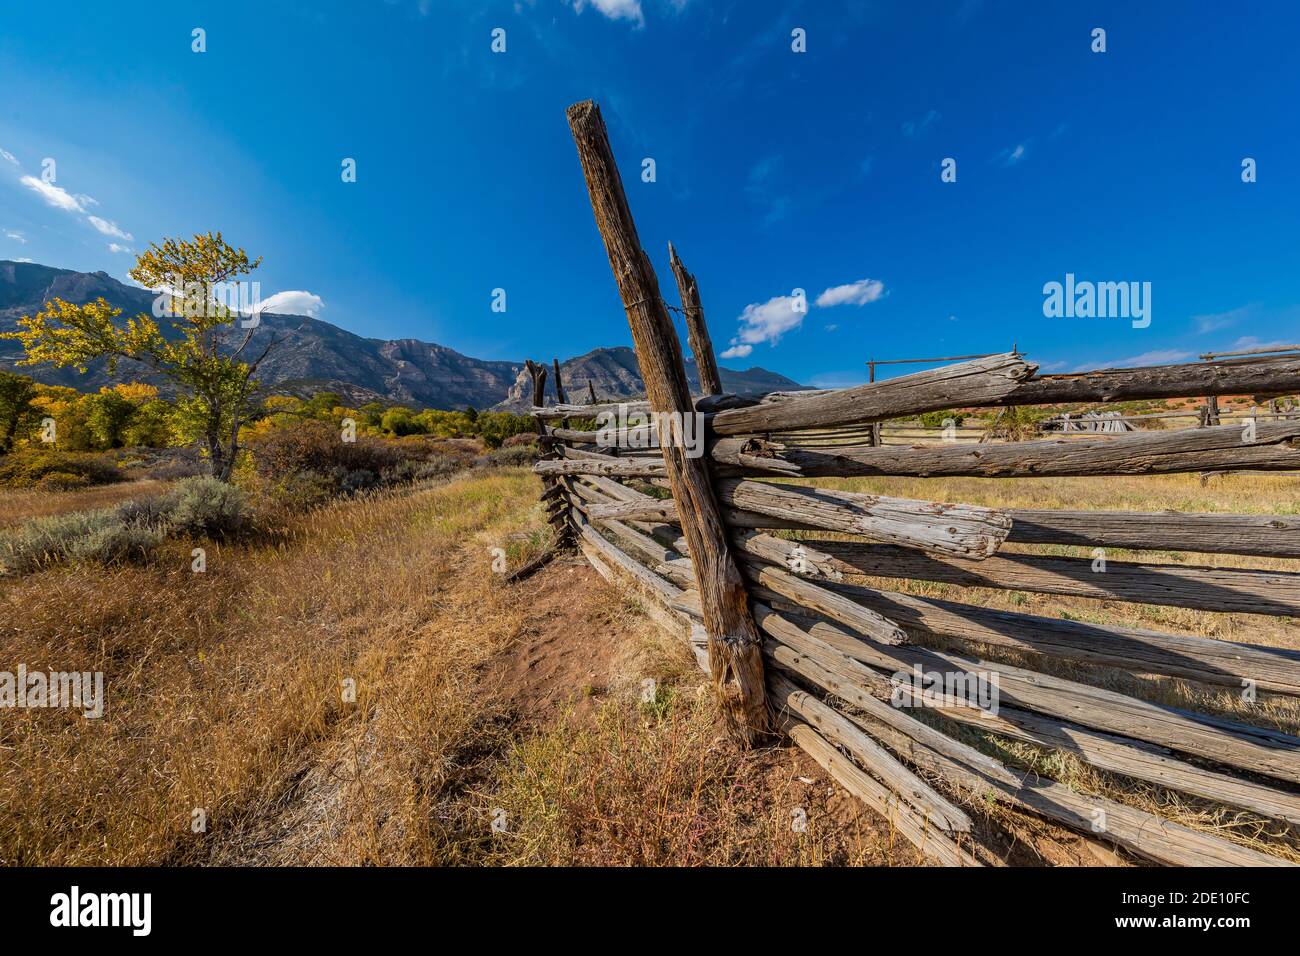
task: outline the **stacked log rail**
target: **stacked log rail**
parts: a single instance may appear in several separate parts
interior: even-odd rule
[[[937,861],[971,863],[975,858],[960,836],[939,824],[918,831],[918,807],[897,790],[901,777],[846,731],[843,721],[914,771],[937,775],[961,792],[976,785],[988,795],[1090,833],[1098,806],[1125,824],[1107,835],[1136,854],[1164,863],[1274,864],[1283,861],[1114,803],[1083,797],[1056,783],[1035,780],[1003,765],[971,771],[972,753],[959,760],[879,720],[885,708],[860,713],[866,694],[881,704],[895,691],[889,675],[912,666],[999,674],[1004,703],[995,719],[953,700],[943,716],[1008,739],[1061,749],[1098,768],[1289,823],[1300,824],[1300,738],[1209,715],[1179,712],[1079,682],[923,647],[932,638],[1228,687],[1252,681],[1262,692],[1300,696],[1300,653],[1199,637],[1015,613],[849,584],[849,577],[900,578],[1221,611],[1300,616],[1300,575],[1284,572],[1111,561],[1104,575],[1090,571],[1091,559],[1008,553],[998,547],[1005,542],[1300,557],[1300,519],[1282,516],[1007,509],[1007,532],[960,556],[960,547],[927,539],[886,542],[867,503],[847,493],[763,482],[770,476],[815,477],[828,466],[770,441],[720,439],[709,448],[724,516],[750,585],[757,619],[768,639],[769,691],[786,711],[791,737],[849,789],[890,817]],[[688,547],[677,528],[676,502],[638,492],[631,485],[665,476],[653,458],[612,457],[585,443],[557,442],[558,458],[537,465],[539,473],[567,478],[573,521],[619,553],[621,565],[662,583],[657,596],[679,615],[693,610]],[[1214,428],[1152,434],[1099,436],[1067,460],[1056,459],[1053,473],[1144,474],[1198,470],[1207,455],[1243,454]],[[1002,473],[1024,451],[1031,461],[1050,459],[1037,441],[981,447],[976,473]],[[1272,454],[1289,455],[1300,432],[1285,423],[1259,436]],[[774,628],[792,640],[793,628],[830,644],[792,648],[770,633]],[[906,473],[936,469],[930,449],[916,449]],[[850,462],[881,461],[887,449],[854,449]],[[808,533],[796,541],[772,536],[767,530],[792,527]],[[889,802],[856,774],[893,793]],[[1128,464],[1139,447],[1146,458],[1141,469]],[[903,505],[920,515],[931,502]],[[553,420],[558,409],[541,409],[538,417]],[[893,720],[907,712],[887,706]],[[953,845],[933,845],[938,834]]]
[[[995,354],[855,388],[741,398],[713,393],[695,403],[708,435],[701,459],[659,439],[650,425],[614,433],[573,428],[571,421],[690,410],[680,350],[634,228],[597,108],[586,102],[569,113],[596,218],[623,298],[650,396],[649,402],[534,408],[551,456],[537,464],[549,501],[597,572],[638,594],[655,622],[682,635],[713,679],[740,740],[758,739],[770,721],[847,789],[882,814],[930,859],[949,866],[998,861],[973,841],[967,808],[995,800],[1115,844],[1144,859],[1174,865],[1286,865],[1284,859],[1019,769],[959,741],[951,728],[970,726],[991,738],[1063,751],[1100,770],[1245,812],[1284,829],[1300,823],[1300,739],[1271,727],[1157,703],[1092,683],[1098,667],[1223,690],[1249,684],[1262,694],[1300,697],[1300,652],[1184,634],[1032,615],[893,591],[859,582],[909,579],[1082,598],[1285,617],[1300,617],[1300,573],[1138,560],[1110,561],[1099,575],[1088,558],[1015,553],[1005,543],[1300,558],[1300,517],[993,508],[841,491],[799,483],[805,479],[880,475],[1010,477],[1174,474],[1215,469],[1290,470],[1300,468],[1300,422],[1259,422],[1249,442],[1238,425],[990,444],[862,446],[865,426],[945,409],[1300,392],[1300,356],[1247,356],[1188,365],[1044,375],[1016,352]],[[953,693],[924,694],[902,675],[935,672],[968,682],[992,679],[1000,694],[994,711]],[[694,351],[709,349],[699,283],[671,251]]]

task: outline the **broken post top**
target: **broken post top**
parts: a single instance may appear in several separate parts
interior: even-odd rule
[[[670,264],[677,283],[688,336],[688,343],[696,365],[702,394],[706,396],[723,394],[721,379],[704,315],[696,277],[685,268],[673,244],[669,241]]]

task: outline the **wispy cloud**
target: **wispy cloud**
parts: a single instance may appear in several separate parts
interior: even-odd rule
[[[132,248],[116,243],[109,243],[108,246],[109,251],[113,253],[128,253],[132,252]]]
[[[925,132],[941,119],[941,114],[935,110],[929,110],[921,119],[905,121],[902,125],[902,131],[905,136],[913,137]]]
[[[97,216],[92,215],[87,217],[87,221],[98,231],[103,234],[115,238],[122,239],[128,241],[133,241],[134,237],[130,234],[124,231],[115,223]]]
[[[1016,146],[1004,149],[995,156],[995,162],[1004,167],[1008,167],[1018,164],[1025,157],[1027,150],[1027,143],[1019,143]]]
[[[1116,368],[1149,366],[1184,362],[1195,357],[1195,353],[1186,350],[1170,349],[1155,350],[1124,358],[1108,360],[1102,363],[1088,363],[1078,367],[1073,371],[1086,371],[1099,368]]]
[[[20,183],[35,192],[50,205],[56,208],[75,213],[84,213],[87,209],[82,197],[74,196],[59,186],[49,183],[30,175],[24,175],[19,179]]]
[[[756,204],[764,207],[762,222],[766,226],[772,226],[786,217],[791,206],[791,198],[776,188],[784,160],[778,154],[759,159],[750,169],[747,175],[745,190],[747,197]]]
[[[1250,304],[1223,312],[1195,315],[1191,317],[1198,334],[1204,334],[1224,329],[1232,326],[1241,320],[1249,317],[1257,308],[1257,304]]]
[[[588,4],[610,20],[627,20],[633,22],[639,27],[644,26],[644,17],[640,0],[571,0],[575,12],[581,13]]]
[[[19,161],[13,154],[2,148],[0,148],[0,158],[14,165],[19,165]]]
[[[16,230],[6,230],[5,233],[6,238],[24,244],[28,242],[23,233]]]
[[[828,288],[817,297],[816,305],[823,308],[849,304],[861,306],[876,301],[884,295],[884,287],[882,281],[866,278],[851,283]]]

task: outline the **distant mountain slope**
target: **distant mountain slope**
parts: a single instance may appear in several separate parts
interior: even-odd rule
[[[532,400],[523,362],[478,360],[439,345],[411,339],[382,340],[358,336],[330,323],[309,317],[265,314],[249,351],[255,355],[273,333],[286,337],[258,371],[264,388],[278,393],[305,396],[321,391],[337,391],[353,404],[375,401],[438,408],[523,408]],[[101,296],[128,316],[151,311],[154,295],[146,290],[126,285],[103,272],[83,273],[35,264],[0,260],[0,331],[13,331],[20,316],[36,312],[54,296],[79,304]],[[625,347],[599,349],[561,363],[564,382],[570,401],[586,400],[589,380],[602,400],[642,396],[644,390],[633,351]],[[123,363],[112,377],[102,362],[93,364],[87,374],[45,366],[13,368],[22,351],[17,341],[0,341],[0,369],[18,371],[46,383],[91,390],[121,380],[157,381],[149,370],[136,363]],[[743,372],[721,369],[724,388],[742,395],[801,388],[794,381],[758,367]],[[692,387],[698,387],[693,365],[687,364]],[[547,382],[548,400],[554,400],[553,383]]]

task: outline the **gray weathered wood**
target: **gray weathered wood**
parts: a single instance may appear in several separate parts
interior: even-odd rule
[[[701,391],[705,395],[720,395],[723,391],[709,332],[705,320],[696,277],[687,270],[670,241],[669,245],[670,263],[678,288],[688,334],[688,344],[696,365]]]
[[[1173,564],[1145,564],[1109,560],[1101,572],[1092,569],[1102,566],[1090,558],[1055,557],[1003,552],[978,562],[921,554],[911,549],[814,538],[814,546],[864,574],[877,577],[921,579],[965,586],[1025,591],[1215,611],[1300,616],[1300,574],[1290,572]]]
[[[958,406],[993,404],[1011,393],[1036,370],[1036,366],[1010,352],[911,374],[880,382],[807,396],[797,393],[785,393],[785,397],[766,396],[770,400],[753,407],[719,412],[713,419],[713,427],[717,434],[727,435],[843,425],[876,421]]]
[[[1300,421],[1258,424],[1253,442],[1243,441],[1244,431],[1239,425],[1106,435],[1083,440],[1067,438],[1005,443],[865,446],[833,446],[814,450],[755,437],[722,439],[710,451],[715,461],[771,475],[814,477],[842,477],[882,475],[931,476],[1026,477],[1162,474],[1224,469],[1271,471],[1300,470]]]
[[[995,553],[1010,530],[1011,520],[1004,512],[977,506],[951,504],[750,481],[726,480],[718,482],[719,497],[725,504],[756,513],[782,517],[792,517],[826,529],[859,534],[877,541],[900,544],[936,553],[983,559]]]
[[[885,784],[933,824],[950,834],[970,832],[972,823],[965,812],[937,792],[900,763],[873,739],[845,717],[778,674],[769,676],[769,687],[775,704],[782,706],[813,727],[827,739],[847,750],[862,767]]]
[[[690,456],[680,442],[664,441],[662,452],[685,535],[690,545],[708,633],[712,677],[729,724],[740,740],[750,742],[770,728],[759,633],[750,613],[744,580],[732,557],[718,503],[704,459]],[[682,415],[695,414],[685,375],[680,346],[661,297],[657,277],[641,246],[599,109],[591,100],[569,106],[567,114],[595,217],[626,312],[651,410]]]
[[[1287,515],[1263,515],[1203,513],[1009,509],[1013,523],[1007,541],[1040,544],[1059,544],[1092,547],[1185,551],[1282,557],[1300,557],[1300,517]]]

